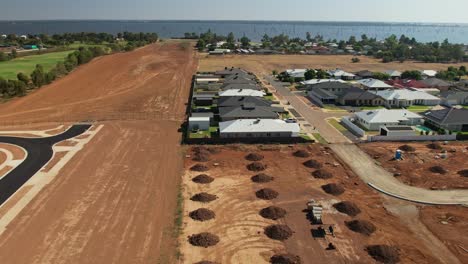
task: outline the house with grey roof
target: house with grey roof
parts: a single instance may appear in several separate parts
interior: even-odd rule
[[[444,80],[433,77],[434,78],[428,78],[420,81],[425,84],[429,87],[433,88],[437,88],[442,91],[446,91],[447,90],[452,86],[451,83],[444,81]]]
[[[257,83],[256,81],[247,77],[243,76],[238,76],[236,75],[232,77],[224,80],[224,85],[222,86],[226,86],[230,84],[249,84],[256,85]]]
[[[337,102],[337,98],[341,95],[352,89],[359,89],[347,83],[334,81],[329,81],[327,82],[322,82],[314,84],[306,85],[306,89],[308,90],[308,96],[314,100],[319,101],[326,104],[334,104]]]
[[[359,86],[363,89],[368,90],[379,90],[394,89],[394,87],[390,85],[389,85],[382,81],[377,79],[370,78],[368,79],[364,79],[360,80],[357,82]]]
[[[434,106],[439,104],[441,100],[437,97],[428,93],[419,90],[401,89],[395,89],[397,90],[390,89],[392,90],[373,91],[371,92],[383,98],[385,106],[390,108],[393,107],[408,107],[413,105],[417,105]]]
[[[219,97],[217,103],[218,107],[236,107],[241,106],[247,103],[248,104],[253,104],[256,106],[271,106],[272,102],[268,100],[262,98],[249,96],[227,96],[225,97]]]
[[[364,70],[357,72],[355,75],[362,79],[371,78],[373,78],[374,74],[374,73],[368,70]]]
[[[228,90],[232,89],[237,90],[255,90],[259,91],[263,90],[263,88],[255,83],[256,84],[246,83],[248,84],[241,83],[239,84],[226,84],[221,87],[221,90],[225,91]]]
[[[220,71],[216,71],[214,74],[223,78],[224,78],[230,75],[241,74],[248,74],[245,70],[238,68],[233,68],[235,67],[229,68],[226,67],[225,69]]]
[[[384,109],[377,110],[363,111],[355,113],[354,117],[356,121],[363,127],[369,130],[380,130],[381,127],[388,126],[412,126],[422,124],[423,117],[417,114],[404,109],[396,109],[392,110]]]
[[[396,79],[401,78],[402,73],[400,71],[392,70],[388,70],[384,72],[385,74],[390,75],[388,76],[392,79]]]
[[[451,131],[457,131],[468,132],[468,109],[446,108],[447,109],[434,110],[430,110],[423,113],[423,117],[425,118],[426,122],[433,126],[443,129]]]
[[[224,107],[219,107],[219,115],[221,121],[227,121],[241,119],[278,119],[280,113],[284,113],[285,111],[284,109],[279,107],[263,106],[258,106],[253,103],[245,103],[240,106]]]
[[[447,106],[464,105],[468,105],[468,91],[445,91],[440,94],[441,100],[441,104]]]
[[[337,103],[347,106],[383,106],[385,101],[379,96],[368,91],[362,90],[358,88],[354,88],[356,89],[351,89],[337,98]]]

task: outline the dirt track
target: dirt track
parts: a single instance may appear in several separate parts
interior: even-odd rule
[[[81,67],[68,76],[25,97],[0,105],[1,118],[4,125],[12,121],[26,123],[59,123],[63,121],[98,120],[115,120],[111,122],[103,122],[104,127],[89,144],[62,169],[56,180],[42,190],[14,220],[0,238],[0,259],[6,263],[174,263],[174,250],[175,241],[172,235],[178,185],[183,166],[179,128],[184,118],[191,77],[196,68],[197,61],[191,49],[184,49],[176,43],[151,45],[133,52],[103,57]]]

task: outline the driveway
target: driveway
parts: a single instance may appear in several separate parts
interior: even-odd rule
[[[353,142],[345,136],[326,121],[327,118],[335,117],[339,117],[347,114],[345,113],[330,113],[324,112],[320,109],[313,109],[310,104],[307,104],[303,99],[302,93],[295,94],[285,87],[288,83],[284,83],[276,81],[272,76],[265,76],[265,78],[276,90],[279,95],[290,103],[291,106],[307,121],[319,131],[322,137],[326,139],[330,143],[348,143]],[[355,137],[350,139],[355,140]]]
[[[27,151],[27,156],[25,160],[5,176],[0,179],[0,205],[1,205],[44,166],[53,157],[53,145],[60,142],[77,136],[83,133],[89,129],[92,125],[74,125],[63,133],[58,135],[42,138],[30,138],[10,137],[0,136],[0,143],[7,143],[19,146],[23,148]]]
[[[337,156],[345,163],[366,183],[373,188],[385,194],[401,199],[419,203],[438,205],[468,205],[468,190],[429,190],[421,188],[409,186],[395,179],[393,175],[380,166],[368,155],[357,146],[353,144],[333,144],[329,146]]]

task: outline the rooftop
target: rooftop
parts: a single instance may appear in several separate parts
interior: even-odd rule
[[[241,120],[236,120],[224,122],[219,122],[220,133],[224,133],[259,132],[285,132],[300,133],[300,128],[297,123],[286,123],[285,121],[277,119],[239,119]]]
[[[378,109],[380,110],[375,110],[356,112],[356,116],[364,120],[369,123],[397,123],[401,121],[406,121],[412,118],[423,118],[417,114],[404,109],[394,109],[390,110],[386,109]]]
[[[389,89],[394,88],[393,86],[389,85],[382,81],[377,79],[370,78],[368,79],[359,80],[358,83],[368,88],[387,88]]]
[[[439,98],[423,91],[415,90],[403,89],[399,89],[397,90],[389,90],[378,91],[376,92],[374,91],[372,92],[388,101],[393,100],[439,100]]]

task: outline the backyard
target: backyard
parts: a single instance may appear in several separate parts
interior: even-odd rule
[[[37,64],[41,64],[44,68],[45,71],[48,71],[54,67],[58,62],[63,61],[66,56],[74,50],[69,50],[71,51],[66,51],[49,53],[40,55],[35,55],[18,58],[10,61],[0,62],[0,77],[6,79],[17,79],[17,73],[22,72],[28,75],[32,72]]]

